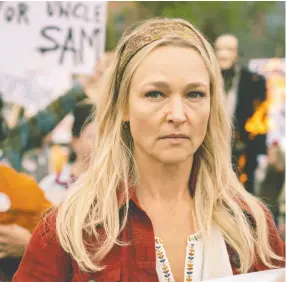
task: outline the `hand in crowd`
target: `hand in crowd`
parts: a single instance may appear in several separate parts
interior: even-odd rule
[[[27,245],[31,237],[31,235],[30,231],[20,226],[15,224],[10,224],[12,225],[0,225],[0,259],[7,257],[20,257],[23,255]]]
[[[102,77],[104,73],[110,65],[115,54],[114,52],[106,52],[97,62],[95,66],[93,75],[91,76],[82,75],[79,77],[79,81],[83,86],[88,97],[92,100],[94,95],[95,95],[97,89],[98,89],[101,82]]]

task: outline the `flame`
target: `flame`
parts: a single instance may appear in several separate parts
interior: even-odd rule
[[[243,153],[240,157],[239,155],[238,163],[238,167],[241,169],[245,167],[246,161],[246,157]]]
[[[257,135],[263,135],[267,133],[275,125],[271,124],[268,114],[270,107],[274,106],[277,107],[280,103],[284,104],[286,99],[285,84],[285,79],[280,75],[271,74],[273,75],[267,78],[267,99],[263,102],[257,105],[254,105],[256,110],[252,116],[247,121],[245,125],[245,130],[250,134],[250,138],[253,139]]]
[[[249,134],[250,132],[250,138],[252,139],[257,135],[262,135],[266,134],[269,128],[269,119],[267,115],[271,102],[269,98],[259,105],[254,113],[247,121],[245,125],[245,129]]]
[[[284,104],[286,100],[285,83],[285,78],[284,74],[285,68],[285,63],[278,58],[271,58],[266,64],[262,64],[261,72],[265,76],[267,85],[267,99],[262,103],[255,107],[255,111],[251,118],[248,119],[245,125],[245,130],[250,134],[250,138],[253,139],[256,135],[265,134],[270,130],[268,129],[273,129],[275,126],[268,117],[268,114],[270,107],[274,106],[275,108],[282,104]]]
[[[243,154],[239,156],[238,161],[238,165],[239,179],[242,184],[245,184],[248,179],[247,175],[244,171],[244,169],[246,162],[246,156],[247,155]]]
[[[256,101],[254,105],[255,112],[247,121],[245,125],[245,129],[249,134],[249,139],[254,139],[255,136],[267,134],[271,130],[276,130],[277,124],[277,120],[272,118],[271,114],[279,112],[285,103],[286,99],[285,82],[284,62],[281,63],[281,59],[271,59],[267,64],[263,65],[262,72],[266,79],[267,87],[267,97],[265,101]],[[246,162],[247,157],[244,153],[238,158],[239,179],[242,184],[245,184],[248,179],[247,175],[244,170]]]
[[[245,184],[248,179],[247,174],[246,173],[242,173],[239,177],[240,182],[243,184]]]

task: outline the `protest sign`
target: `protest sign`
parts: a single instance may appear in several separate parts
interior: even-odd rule
[[[72,86],[72,77],[66,72],[57,70],[31,69],[27,69],[26,72],[14,72],[10,74],[0,72],[0,94],[3,100],[7,103],[11,103],[19,105],[25,108],[30,114],[34,114],[45,107],[62,94]]]
[[[82,74],[92,74],[95,62],[104,52],[105,47],[106,13],[106,2],[69,1],[58,2],[52,1],[19,2],[13,1],[0,1],[0,36],[1,40],[0,71],[11,74],[16,70],[21,72],[32,67],[35,63],[42,68],[53,69],[64,69],[70,72]]]

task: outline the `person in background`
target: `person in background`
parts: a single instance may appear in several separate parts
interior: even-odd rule
[[[237,170],[240,180],[244,185],[247,191],[254,194],[254,174],[258,163],[257,159],[258,155],[266,155],[267,151],[266,142],[266,132],[261,133],[254,135],[246,130],[246,124],[266,98],[266,80],[260,75],[251,72],[245,68],[241,67],[239,60],[239,44],[238,40],[234,35],[228,34],[223,34],[216,39],[214,44],[216,54],[224,81],[225,91],[227,95],[227,109],[228,113],[231,118],[234,125],[234,138],[232,147],[234,168]]]
[[[264,178],[261,182],[258,191],[257,196],[261,198],[268,206],[274,217],[276,225],[279,226],[279,222],[280,206],[279,200],[285,181],[285,153],[281,148],[278,142],[274,142],[268,149],[268,163]]]
[[[68,164],[58,173],[49,175],[42,179],[39,184],[44,191],[47,199],[56,205],[60,203],[66,193],[69,186],[77,178],[87,169],[88,162],[88,158],[90,154],[91,150],[92,124],[92,119],[91,115],[93,107],[93,104],[81,104],[76,107],[73,113],[74,119],[72,130],[72,140],[71,144],[72,150],[74,154],[75,159]]]
[[[22,256],[29,241],[32,232],[40,219],[43,212],[51,206],[51,203],[46,199],[44,194],[37,183],[29,176],[18,172],[12,168],[7,166],[7,161],[2,154],[0,161],[0,281],[11,281],[11,280],[19,265]],[[7,127],[0,114],[0,140],[7,138]]]

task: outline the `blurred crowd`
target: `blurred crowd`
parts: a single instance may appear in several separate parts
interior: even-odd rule
[[[63,94],[44,109],[29,118],[25,113],[25,108],[18,108],[16,112],[0,98],[0,155],[1,159],[0,171],[0,281],[10,281],[19,264],[24,251],[32,232],[43,213],[53,205],[58,205],[65,196],[71,183],[87,168],[92,142],[92,131],[97,122],[93,118],[96,111],[95,97],[100,88],[102,77],[112,62],[113,52],[107,52],[95,66],[94,77],[73,77],[73,84],[70,90]],[[247,191],[263,199],[270,209],[283,238],[285,240],[285,161],[283,145],[277,140],[267,144],[267,132],[248,130],[247,124],[267,99],[267,82],[264,77],[256,73],[251,72],[240,64],[239,57],[239,43],[236,37],[226,33],[215,40],[214,46],[221,69],[222,76],[225,82],[226,104],[234,129],[232,151],[234,168]],[[59,128],[68,133],[68,138],[55,138]]]

